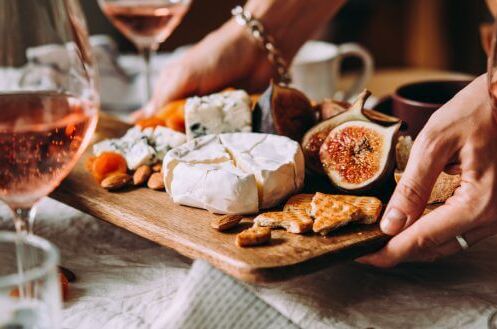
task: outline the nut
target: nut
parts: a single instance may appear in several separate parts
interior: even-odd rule
[[[142,185],[149,180],[150,177],[152,173],[152,169],[147,165],[141,165],[135,172],[133,176],[133,184],[136,186]]]
[[[156,172],[151,175],[147,183],[148,188],[155,190],[161,190],[165,188],[164,182],[163,179],[162,174],[158,172]]]
[[[259,227],[255,226],[243,231],[236,236],[236,245],[239,247],[245,247],[261,245],[267,243],[271,240],[271,229],[267,227]]]
[[[226,215],[222,216],[217,216],[211,220],[211,227],[219,231],[225,231],[234,227],[238,225],[239,223],[243,218],[243,216],[239,215]]]
[[[152,166],[152,171],[155,172],[161,172],[162,170],[162,163],[156,163],[156,164]]]
[[[131,182],[132,178],[130,175],[122,173],[116,173],[110,175],[104,179],[101,183],[101,187],[102,187],[108,190],[117,190],[122,188],[126,186]]]

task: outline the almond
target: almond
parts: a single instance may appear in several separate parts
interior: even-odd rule
[[[225,215],[223,216],[217,216],[211,220],[211,227],[219,231],[225,231],[238,225],[239,223],[243,218],[243,216],[239,215]]]
[[[158,163],[152,166],[152,171],[155,172],[161,172],[162,170],[162,163]]]
[[[136,186],[142,185],[148,181],[152,173],[152,169],[147,165],[143,165],[136,169],[136,170],[133,176],[133,184]]]
[[[108,190],[117,190],[122,188],[126,186],[131,182],[132,178],[130,175],[122,173],[116,173],[110,175],[104,179],[101,183],[101,187],[102,187]]]
[[[148,188],[156,190],[161,190],[165,188],[165,187],[162,174],[158,172],[154,173],[150,176],[150,177],[147,184]]]

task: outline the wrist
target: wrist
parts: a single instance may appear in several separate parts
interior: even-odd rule
[[[249,0],[244,8],[248,11],[263,24],[267,33],[273,37],[275,41],[275,45],[281,52],[284,58],[290,63],[298,50],[306,41],[312,37],[313,33],[329,20],[332,15],[344,4],[346,0]]]
[[[269,65],[270,63],[267,59],[267,55],[265,51],[261,46],[259,42],[252,36],[248,28],[237,23],[234,18],[230,18],[221,28],[219,32],[222,33],[227,33],[223,36],[227,37],[230,41],[233,47],[237,47],[239,49],[243,49],[243,57],[239,60],[250,59],[251,64],[259,63],[266,63]]]

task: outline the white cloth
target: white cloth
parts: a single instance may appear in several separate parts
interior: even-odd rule
[[[346,263],[332,267],[317,273],[282,283],[260,286],[242,284],[238,288],[234,280],[201,262],[188,274],[191,262],[173,251],[159,246],[112,225],[82,213],[48,198],[40,206],[34,232],[55,243],[61,250],[63,265],[74,271],[78,278],[70,287],[70,297],[63,310],[63,328],[85,329],[90,328],[156,328],[164,323],[181,323],[187,313],[194,320],[228,302],[226,298],[235,294],[242,301],[250,300],[261,306],[252,296],[258,296],[266,307],[274,308],[265,312],[275,320],[274,326],[286,323],[291,328],[290,322],[302,328],[470,328],[485,328],[490,314],[497,310],[497,238],[492,238],[470,248],[467,252],[433,264],[401,266],[395,269],[381,270],[353,263]],[[0,207],[0,230],[14,229],[5,207]],[[253,312],[252,303],[247,303],[239,315]],[[192,328],[186,323],[181,328]],[[240,292],[247,291],[245,297]],[[285,317],[280,317],[275,310]]]

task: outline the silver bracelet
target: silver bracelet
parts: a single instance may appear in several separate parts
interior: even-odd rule
[[[242,26],[246,26],[250,31],[251,35],[257,40],[267,53],[269,61],[275,66],[278,82],[287,85],[291,82],[291,76],[289,72],[289,67],[287,62],[283,57],[278,49],[275,45],[274,39],[266,32],[264,26],[258,19],[254,18],[250,12],[246,10],[241,6],[236,6],[231,12],[237,23]]]

